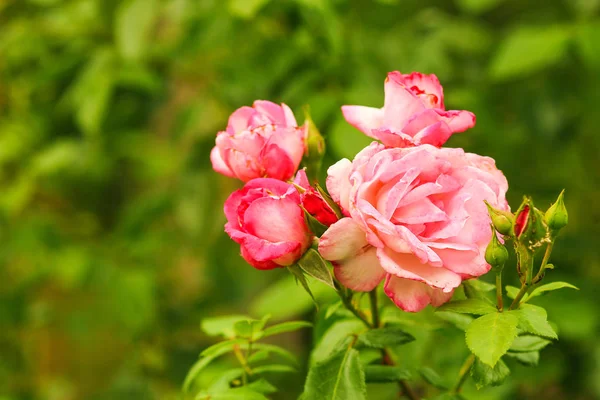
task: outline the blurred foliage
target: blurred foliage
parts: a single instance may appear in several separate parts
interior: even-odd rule
[[[571,220],[554,250],[552,280],[569,280],[583,290],[565,291],[541,300],[560,331],[561,341],[543,352],[539,368],[514,368],[507,386],[476,392],[473,383],[466,385],[468,399],[591,399],[600,396],[600,361],[598,287],[600,283],[600,264],[597,252],[600,235],[599,105],[600,101],[600,0],[587,0],[99,0],[0,0],[0,325],[0,400],[142,399],[177,399],[185,374],[211,340],[198,329],[201,318],[228,313],[270,313],[277,319],[312,317],[312,302],[283,271],[261,272],[244,265],[236,245],[223,233],[222,201],[239,184],[212,172],[208,156],[216,134],[233,110],[258,98],[287,103],[299,114],[306,103],[328,144],[327,164],[352,155],[370,141],[343,121],[339,108],[343,104],[382,105],[384,76],[390,70],[436,73],[445,87],[447,108],[472,110],[479,117],[476,128],[452,138],[448,145],[491,156],[508,177],[513,208],[528,193],[545,209],[564,186]],[[406,344],[403,362],[435,368],[446,380],[455,377],[466,351],[462,332],[441,327],[426,312],[417,316],[398,312],[397,318],[416,327],[411,332],[422,345]],[[303,386],[298,377],[278,382],[280,399],[295,398]],[[306,361],[312,338],[302,332],[286,340]],[[382,383],[371,398],[393,398],[396,389]],[[315,294],[329,291],[315,283]]]

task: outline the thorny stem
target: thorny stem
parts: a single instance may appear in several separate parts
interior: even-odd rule
[[[378,306],[377,295],[377,286],[376,288],[369,292],[370,301],[372,317],[372,324],[374,328],[378,328],[380,326],[380,322]]]
[[[516,309],[519,305],[523,297],[529,289],[538,283],[543,279],[546,267],[553,249],[554,242],[550,242],[547,247],[539,270],[535,277],[532,279],[531,284],[527,284],[527,281],[523,283],[517,295],[513,301],[509,309],[510,310]]]
[[[370,291],[369,293],[371,310],[372,314],[372,327],[376,328],[380,327],[380,320],[378,304],[377,299],[377,287]],[[407,397],[411,400],[419,400],[418,396],[412,389],[405,380],[399,379],[398,383],[401,389],[403,395]],[[388,349],[384,348],[382,351],[382,363],[386,365],[396,365]]]
[[[337,292],[342,302],[346,308],[350,311],[370,329],[374,326],[366,319],[363,313],[354,306],[351,301],[350,297],[346,296],[344,292],[344,289],[340,286],[338,282],[334,280],[334,284]]]
[[[496,273],[496,287],[497,307],[498,311],[501,312],[503,311],[503,306],[502,285],[502,281],[501,270]]]
[[[466,381],[468,377],[468,373],[472,366],[475,361],[475,355],[471,354],[465,361],[462,366],[459,372],[459,378],[454,388],[453,389],[453,393],[459,393],[461,390],[462,386]]]
[[[236,357],[240,363],[243,369],[242,379],[242,383],[244,386],[247,385],[248,375],[252,375],[252,371],[248,365],[246,357],[244,357],[239,345],[235,345],[234,348],[234,352]],[[251,345],[250,341],[249,344],[248,348],[250,349]]]

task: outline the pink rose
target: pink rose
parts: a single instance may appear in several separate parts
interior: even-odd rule
[[[268,178],[258,178],[250,181],[241,189],[233,192],[225,202],[224,210],[228,221],[225,226],[225,230],[234,241],[240,244],[242,257],[256,269],[272,269],[278,267],[291,265],[299,259],[310,245],[312,237],[304,219],[304,213],[300,206],[300,195],[294,186],[279,180]]]
[[[464,280],[482,275],[490,269],[484,258],[486,246],[491,240],[490,218],[484,200],[499,209],[508,210],[505,195],[508,185],[504,176],[495,166],[493,159],[465,152],[461,149],[439,148],[429,145],[407,148],[387,148],[375,142],[358,154],[352,163],[345,158],[328,169],[327,187],[332,197],[349,217],[343,218],[331,226],[320,239],[319,250],[324,258],[333,261],[336,278],[348,288],[359,291],[371,291],[385,277],[384,292],[403,310],[417,312],[429,304],[438,306],[449,300],[454,290]]]
[[[305,141],[306,131],[305,127],[298,127],[293,114],[289,107],[284,104],[278,105],[268,101],[256,100],[252,107],[245,106],[238,109],[230,116],[226,130],[217,133],[216,146],[212,149],[210,157],[213,167],[216,171],[227,176],[237,178],[245,182],[255,178],[266,177],[282,180],[290,179],[298,168],[305,150],[306,145]]]
[[[426,75],[416,72],[407,75],[396,71],[389,73],[384,86],[385,94],[384,107],[380,109],[362,106],[342,106],[342,112],[349,123],[369,136],[379,140],[389,147],[409,147],[422,144],[430,144],[438,147],[444,144],[453,133],[465,131],[475,125],[475,115],[467,111],[445,111],[443,89],[435,75]]]
[[[322,224],[328,226],[338,221],[338,218],[335,212],[332,208],[318,191],[310,185],[306,173],[304,169],[299,170],[294,180],[295,184],[304,190],[301,195],[301,204],[305,210]]]

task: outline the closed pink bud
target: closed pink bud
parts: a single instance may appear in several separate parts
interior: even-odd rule
[[[285,182],[269,178],[258,178],[250,181],[241,189],[233,192],[225,202],[224,210],[228,221],[225,226],[225,230],[234,241],[240,244],[241,253],[245,260],[257,269],[272,269],[277,267],[290,266],[300,258],[310,245],[312,237],[304,218],[304,212],[300,206],[301,200],[300,195],[293,186]]]
[[[389,72],[384,86],[385,94],[384,107],[376,108],[361,106],[343,106],[342,111],[347,121],[352,125],[370,137],[380,140],[383,144],[389,147],[410,147],[422,144],[430,144],[438,147],[444,144],[453,133],[461,132],[475,125],[475,115],[468,111],[445,110],[443,89],[435,75],[427,75],[416,72],[409,74],[402,74],[397,71]]]
[[[227,128],[217,134],[216,145],[212,150],[210,156],[214,169],[218,172],[227,176],[237,178],[245,182],[255,178],[268,177],[280,180],[288,180],[296,173],[306,147],[306,127],[298,127],[293,114],[289,107],[284,104],[278,105],[269,101],[257,100],[252,107],[245,106],[238,109],[230,116]]]
[[[305,170],[303,169],[297,173],[294,183],[302,189],[301,198],[302,205],[305,210],[322,224],[328,226],[338,221],[338,218],[335,212],[319,192],[309,184]]]

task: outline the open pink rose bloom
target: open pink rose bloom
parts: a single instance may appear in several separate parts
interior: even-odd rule
[[[241,107],[230,116],[226,130],[218,133],[216,140],[216,146],[212,149],[210,157],[214,169],[221,174],[239,179],[245,182],[255,178],[268,177],[281,180],[286,180],[291,178],[297,170],[305,150],[305,144],[306,128],[297,126],[294,115],[286,104],[278,105],[268,101],[256,100],[252,107]]]
[[[436,306],[448,301],[462,280],[480,276],[490,269],[484,258],[485,250],[491,238],[490,218],[483,200],[500,209],[509,209],[505,197],[508,185],[504,175],[497,169],[492,159],[450,148],[440,149],[429,145],[407,148],[388,148],[375,142],[358,154],[352,162],[344,158],[328,169],[327,187],[331,195],[347,216],[331,226],[320,239],[319,250],[323,257],[333,262],[336,278],[348,288],[359,291],[371,291],[385,278],[384,291],[402,310],[419,311],[429,304]]]
[[[427,75],[416,72],[407,75],[396,71],[388,74],[384,87],[385,91],[385,99],[383,108],[376,108],[354,105],[343,106],[342,111],[347,121],[362,132],[390,147],[408,147],[423,144],[430,144],[438,147],[444,144],[453,133],[462,132],[475,125],[475,115],[467,111],[445,111],[443,89],[435,75]]]

